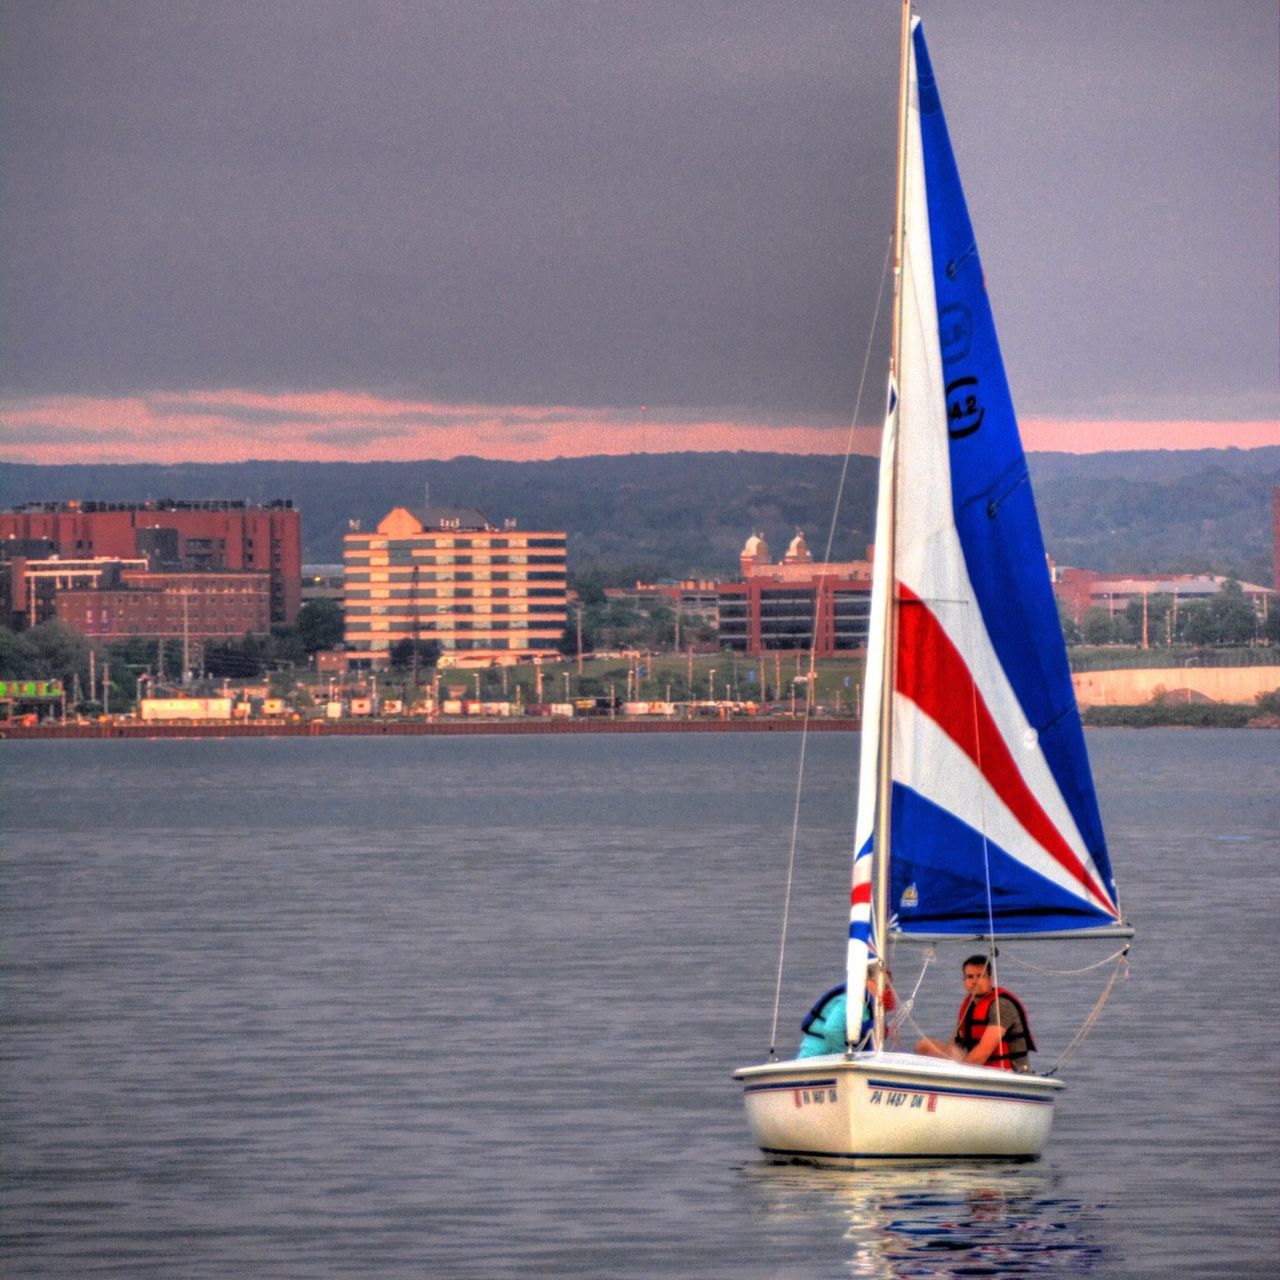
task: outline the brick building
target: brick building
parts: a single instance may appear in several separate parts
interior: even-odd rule
[[[722,646],[756,656],[767,651],[808,651],[812,645],[819,657],[866,647],[870,612],[871,562],[815,563],[800,532],[796,533],[781,563],[772,563],[764,537],[752,534],[741,553],[741,581],[718,585],[719,631]]]
[[[1123,612],[1129,603],[1164,595],[1181,605],[1210,599],[1219,593],[1227,579],[1219,575],[1203,574],[1182,574],[1113,576],[1079,568],[1054,568],[1052,572],[1054,594],[1077,624],[1081,621],[1087,609],[1101,607],[1113,614]],[[1277,592],[1258,584],[1240,583],[1241,589],[1260,616],[1265,616],[1274,606],[1271,599]]]
[[[270,633],[270,583],[266,573],[157,573],[125,570],[114,585],[59,591],[57,598],[57,617],[92,640],[132,637],[189,639],[198,649],[206,642],[240,639],[247,634],[266,635]]]
[[[166,500],[136,503],[83,502],[31,503],[0,513],[0,558],[7,560],[144,560],[151,571],[162,573],[245,573],[266,576],[270,622],[290,624],[296,619],[301,599],[301,520],[291,501],[283,498],[261,506],[238,501],[196,501]]]

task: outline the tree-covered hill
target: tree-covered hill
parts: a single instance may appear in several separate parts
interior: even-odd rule
[[[302,509],[306,561],[325,564],[340,561],[342,535],[353,518],[370,528],[394,505],[422,506],[428,487],[432,504],[477,505],[495,520],[513,516],[522,527],[567,529],[572,567],[600,566],[616,578],[732,574],[747,534],[762,531],[777,556],[796,528],[803,528],[815,556],[825,547],[841,471],[840,459],[757,453],[686,453],[512,463],[477,459],[367,464],[276,462],[183,465],[43,466],[0,464],[0,508],[31,501],[224,498],[257,502],[287,496]],[[1137,452],[1093,455],[1035,454],[1030,459],[1048,550],[1058,563],[1111,571],[1212,571],[1272,583],[1271,493],[1280,483],[1280,446],[1271,449]],[[850,458],[833,549],[834,559],[861,557],[872,537],[876,460]]]

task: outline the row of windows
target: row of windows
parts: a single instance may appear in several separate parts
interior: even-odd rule
[[[496,606],[491,609],[479,609],[469,604],[459,604],[449,607],[426,606],[413,609],[391,606],[361,604],[349,606],[345,612],[348,620],[372,617],[391,617],[405,620],[407,626],[413,617],[424,618],[429,617],[470,616],[477,614],[495,616],[513,616],[550,615],[562,618],[567,616],[566,609],[553,605],[533,605],[527,608],[514,609],[510,606]]]
[[[410,554],[390,553],[385,555],[349,552],[344,556],[344,563],[349,566],[376,565],[407,568],[411,571],[422,566],[483,565],[565,564],[565,555],[539,555],[509,554],[485,556],[466,554],[432,554],[417,552]]]
[[[442,549],[486,549],[561,548],[565,546],[566,536],[562,534],[546,537],[508,536],[497,537],[453,536],[438,537],[418,536],[401,539],[386,539],[368,536],[347,537],[351,546],[365,546],[374,550],[407,551]]]
[[[521,644],[503,637],[480,639],[446,637],[441,639],[442,647],[447,651],[522,651],[542,653],[552,652],[554,646],[550,643],[534,644]],[[388,651],[394,642],[388,639],[370,640],[365,647],[371,652],[380,653]]]
[[[461,620],[450,627],[437,628],[432,625],[424,625],[413,633],[418,638],[431,638],[438,639],[447,646],[448,640],[458,633],[492,633],[513,632],[531,639],[544,638],[554,643],[561,633],[559,629],[541,629],[531,626],[524,627],[498,623],[490,624]],[[385,623],[375,623],[367,629],[346,631],[348,642],[357,646],[369,643],[376,633],[381,633],[389,638],[404,639],[414,638],[406,629],[393,627]]]
[[[431,589],[415,592],[411,590],[378,585],[365,588],[350,588],[344,594],[344,601],[377,600],[381,601],[428,602],[453,599],[510,600],[518,603],[536,592],[521,589],[495,588],[490,590],[459,588],[452,591]],[[564,602],[566,593],[559,591],[550,594]],[[539,590],[536,594],[545,594]]]
[[[486,572],[458,571],[451,572],[429,571],[416,573],[397,567],[379,566],[371,569],[348,569],[344,574],[344,582],[349,583],[359,583],[371,581],[391,581],[416,583],[492,581],[499,582],[521,582],[531,580],[548,580],[565,581],[565,570],[533,570],[520,573],[498,570]]]

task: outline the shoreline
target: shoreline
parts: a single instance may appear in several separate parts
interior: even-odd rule
[[[586,718],[578,720],[488,720],[416,722],[412,721],[264,722],[203,724],[122,723],[27,726],[10,725],[0,728],[0,739],[28,740],[324,737],[335,736],[427,736],[530,735],[608,733],[798,732],[806,728],[804,719],[726,719],[651,721],[628,719]],[[807,728],[812,732],[853,732],[859,727],[859,721],[849,718],[810,719]]]
[[[269,721],[202,723],[146,723],[134,721],[90,724],[0,725],[0,740],[58,740],[190,739],[442,736],[535,736],[577,734],[755,733],[833,732],[850,733],[860,730],[860,720],[850,717],[798,718],[658,720],[591,718],[575,719],[482,719],[422,721],[403,720]],[[1263,714],[1232,724],[1227,723],[1147,720],[1140,716],[1103,722],[1084,720],[1084,730],[1168,728],[1175,729],[1223,728],[1280,730],[1280,717]]]

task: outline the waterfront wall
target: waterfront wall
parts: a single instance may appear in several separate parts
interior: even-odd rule
[[[1234,704],[1253,704],[1259,695],[1280,689],[1280,666],[1225,668],[1192,667],[1182,667],[1092,671],[1075,674],[1073,679],[1077,700],[1081,706],[1130,706],[1146,704],[1162,696],[1184,700],[1192,699]]]
[[[294,722],[148,723],[129,721],[86,724],[48,722],[40,726],[0,725],[0,738],[29,739],[66,739],[287,737],[348,736],[446,736],[635,733],[797,732],[806,728],[803,719],[708,719],[700,720],[554,719],[545,718],[525,720],[363,720]],[[830,718],[809,720],[807,729],[812,732],[853,732],[858,726],[854,720]]]

